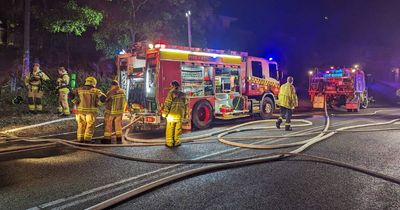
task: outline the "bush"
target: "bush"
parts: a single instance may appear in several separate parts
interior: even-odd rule
[[[20,116],[28,111],[27,102],[27,91],[22,80],[18,80],[17,83],[17,91],[12,92],[8,82],[2,84],[0,90],[0,107],[2,107],[0,114],[4,116]],[[55,68],[43,70],[50,78],[50,81],[45,81],[43,85],[44,96],[43,99],[43,110],[50,112],[55,112],[58,105],[58,93],[56,89],[56,81],[58,77],[57,69]],[[87,72],[82,70],[75,72],[68,72],[71,73],[77,73],[77,85],[78,87],[84,84],[85,80],[88,76],[94,76],[97,80],[97,87],[105,93],[110,89],[112,80],[116,78],[110,75],[102,74],[95,72]],[[18,96],[22,96],[23,100],[20,104],[12,104],[13,99]]]

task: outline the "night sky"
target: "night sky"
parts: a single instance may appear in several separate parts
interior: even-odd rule
[[[392,68],[400,65],[400,1],[392,0],[262,0],[223,0],[217,14],[238,18],[238,20],[232,23],[231,28],[224,34],[210,36],[209,47],[247,51],[254,56],[273,57],[281,64],[281,68],[296,76],[305,76],[307,71],[312,67],[337,66],[350,66],[357,63],[362,65],[367,72],[375,74],[388,71]]]

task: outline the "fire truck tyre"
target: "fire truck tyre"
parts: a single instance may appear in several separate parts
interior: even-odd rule
[[[213,119],[213,109],[211,105],[208,101],[202,100],[198,102],[197,102],[194,107],[193,109],[192,116],[192,122],[195,128],[200,129],[204,129],[208,128],[211,124]]]
[[[272,100],[268,97],[264,97],[260,104],[261,104],[260,111],[260,115],[262,119],[269,119],[271,118],[274,111],[274,104]]]

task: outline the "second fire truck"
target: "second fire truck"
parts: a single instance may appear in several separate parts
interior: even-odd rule
[[[264,119],[271,118],[276,106],[276,97],[279,91],[278,66],[276,62],[267,60],[263,58],[254,57],[242,52],[192,48],[180,46],[150,45],[145,56],[145,64],[140,60],[141,67],[135,64],[138,58],[130,54],[119,56],[117,63],[119,72],[128,82],[126,87],[133,112],[138,116],[142,116],[143,121],[136,123],[136,128],[143,130],[156,129],[165,126],[165,120],[161,116],[165,99],[170,89],[170,83],[175,80],[179,82],[189,101],[190,122],[183,127],[187,129],[204,129],[209,127],[215,119],[226,120],[245,117],[258,114]]]
[[[350,112],[358,112],[362,108],[367,108],[369,103],[364,71],[357,66],[353,68],[346,68],[336,69],[332,67],[328,70],[315,72],[311,71],[309,72],[310,76],[309,83],[309,94],[314,108],[323,108],[326,98],[326,102],[329,107],[339,107],[343,106]]]

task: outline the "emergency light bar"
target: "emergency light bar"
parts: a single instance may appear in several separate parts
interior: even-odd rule
[[[344,73],[342,69],[338,69],[340,70],[336,70],[326,71],[324,75],[323,73],[323,77],[327,78],[336,77],[343,77]]]
[[[184,50],[175,49],[161,48],[160,51],[163,52],[172,52],[176,53],[189,54],[203,56],[207,56],[217,58],[215,57],[230,58],[241,58],[241,56],[236,55],[218,54],[212,53],[200,52],[196,52]]]

